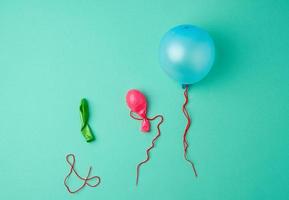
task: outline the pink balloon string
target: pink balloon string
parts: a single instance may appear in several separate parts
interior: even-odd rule
[[[146,151],[146,159],[142,161],[138,164],[136,169],[137,173],[136,178],[136,185],[138,185],[140,170],[141,166],[150,160],[150,152],[155,146],[155,144],[157,140],[160,136],[161,135],[160,126],[163,123],[164,119],[162,115],[157,115],[151,118],[148,118],[146,115],[145,118],[146,119],[150,121],[152,121],[158,118],[160,118],[160,120],[157,126],[158,131],[157,135],[153,138],[151,145]],[[137,118],[137,113],[135,113],[131,111],[130,114],[130,116],[134,119],[139,120],[143,120],[144,118],[138,117]]]
[[[88,173],[86,177],[84,178],[79,175],[75,169],[75,157],[73,154],[69,154],[66,156],[66,160],[67,162],[70,166],[70,171],[67,176],[66,176],[64,180],[64,184],[67,189],[69,193],[73,194],[78,192],[82,189],[87,185],[91,187],[96,187],[100,184],[101,180],[99,176],[94,176],[90,177],[90,172],[91,174],[92,167],[90,167]],[[70,176],[73,172],[74,172],[79,179],[83,181],[84,181],[82,185],[77,189],[75,190],[71,190],[67,183],[67,179],[68,180]],[[91,184],[88,182],[92,180],[95,180],[96,182],[95,184]]]
[[[183,141],[184,153],[184,157],[186,161],[190,163],[194,172],[196,178],[198,175],[194,164],[187,156],[187,151],[189,146],[187,141],[187,137],[188,131],[190,127],[191,123],[191,120],[188,112],[186,107],[188,103],[188,86],[186,86],[184,93],[185,101],[182,107],[182,110],[187,120],[187,124],[183,135]]]

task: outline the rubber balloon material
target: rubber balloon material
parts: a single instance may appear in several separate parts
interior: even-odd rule
[[[90,127],[88,123],[89,115],[89,111],[88,102],[84,97],[81,101],[80,105],[80,109],[81,125],[81,130],[82,134],[87,142],[91,142],[91,141],[95,140],[95,138]]]
[[[196,26],[188,25],[181,25],[171,29],[165,34],[161,40],[159,50],[159,56],[160,64],[163,70],[173,79],[177,81],[182,85],[188,85],[193,84],[203,79],[209,72],[214,62],[215,56],[215,48],[214,43],[208,32]]]
[[[133,89],[131,90],[129,90],[126,96],[126,102],[128,106],[131,110],[132,112],[136,113],[142,118],[141,129],[142,132],[149,132],[150,128],[150,123],[147,117],[147,102],[146,98],[143,93],[142,94],[139,90]]]

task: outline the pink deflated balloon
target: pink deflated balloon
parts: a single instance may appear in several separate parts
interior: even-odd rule
[[[135,89],[131,89],[133,90],[129,90],[126,96],[126,102],[128,106],[131,110],[132,112],[136,113],[143,119],[141,127],[141,131],[145,132],[149,132],[150,128],[150,123],[146,116],[147,110],[147,102],[146,98],[143,93]]]

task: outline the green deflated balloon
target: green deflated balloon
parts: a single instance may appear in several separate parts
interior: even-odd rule
[[[89,111],[88,102],[84,97],[81,101],[80,105],[80,109],[81,125],[81,130],[82,134],[88,143],[92,141],[96,139],[95,138],[90,127],[88,123],[89,115]]]

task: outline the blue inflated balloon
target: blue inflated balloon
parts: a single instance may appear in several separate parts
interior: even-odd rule
[[[160,42],[159,57],[161,66],[166,73],[171,77],[183,85],[188,85],[193,84],[199,81],[205,77],[211,69],[214,62],[215,56],[215,48],[214,43],[212,39],[208,33],[204,30],[198,27],[190,25],[180,25],[169,30],[163,37]]]

